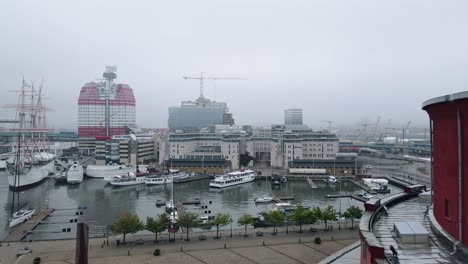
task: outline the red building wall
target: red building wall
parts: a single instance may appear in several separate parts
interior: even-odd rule
[[[434,210],[434,215],[441,226],[452,236],[457,240],[461,240],[459,233],[460,221],[459,198],[459,171],[458,150],[459,146],[457,113],[459,109],[462,117],[462,154],[463,158],[462,162],[463,166],[463,203],[463,236],[462,243],[468,246],[468,140],[468,99],[464,99],[455,101],[445,102],[428,105],[423,109],[428,112],[433,124],[433,170]]]

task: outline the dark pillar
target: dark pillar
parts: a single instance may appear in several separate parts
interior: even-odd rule
[[[85,223],[78,223],[77,225],[76,246],[76,250],[75,263],[78,264],[88,264],[88,237],[89,229],[87,224]]]

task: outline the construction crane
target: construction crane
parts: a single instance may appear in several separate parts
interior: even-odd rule
[[[360,136],[364,136],[364,140],[365,138],[366,133],[367,131],[367,127],[370,125],[366,123],[360,125],[364,128],[360,129],[358,129],[358,135],[353,139],[353,143],[358,142],[358,140],[362,137]]]
[[[247,80],[246,78],[230,77],[231,78],[221,77],[207,77],[203,76],[203,72],[201,72],[200,77],[196,77],[184,76],[181,77],[185,80],[190,80],[188,79],[195,80],[200,80],[200,98],[204,98],[203,93],[203,86],[204,80]]]
[[[329,132],[331,132],[332,126],[333,123],[337,123],[336,122],[329,120],[322,120],[318,122],[324,122],[328,123],[328,128]]]

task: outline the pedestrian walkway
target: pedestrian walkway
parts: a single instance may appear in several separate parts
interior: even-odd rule
[[[224,235],[220,240],[212,237],[202,241],[197,239],[199,234],[192,234],[192,241],[178,240],[172,243],[165,241],[154,244],[151,238],[146,239],[143,245],[134,242],[142,237],[136,235],[130,236],[128,245],[116,247],[112,242],[108,247],[103,244],[105,239],[90,239],[89,263],[103,264],[108,263],[116,264],[123,263],[221,263],[225,264],[234,263],[317,263],[336,252],[357,241],[359,236],[357,230],[347,230],[323,232],[324,231],[299,233],[288,230],[288,234],[284,228],[276,235],[272,235],[270,230],[264,230],[264,236],[255,236],[255,230],[251,230],[248,237],[237,234],[232,237]],[[65,241],[44,241],[28,243],[16,243],[0,247],[0,263],[12,263],[17,248],[30,247],[33,252],[18,259],[17,263],[31,263],[35,256],[41,257],[41,263],[53,264],[74,263],[75,240],[67,240]],[[161,256],[152,256],[153,251],[158,247],[161,251]],[[321,245],[314,243],[315,237],[320,237],[322,241]]]

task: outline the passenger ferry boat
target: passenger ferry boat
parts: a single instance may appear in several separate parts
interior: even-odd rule
[[[120,179],[116,179],[110,182],[111,185],[114,186],[118,187],[136,185],[141,184],[145,184],[145,178],[147,178],[142,176],[140,177],[136,177],[135,174],[134,174],[130,172],[129,175],[129,177],[127,177]]]
[[[254,181],[256,176],[254,171],[250,170],[240,170],[242,171],[237,171],[228,173],[221,176],[216,177],[215,179],[210,181],[210,187],[218,188],[222,188],[236,185]]]
[[[148,185],[155,185],[171,183],[175,180],[176,181],[180,178],[186,178],[190,176],[189,174],[176,169],[169,169],[169,171],[163,174],[159,175],[152,176],[146,177],[145,183]]]

